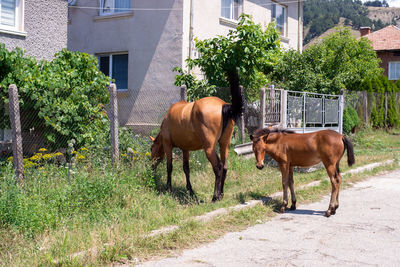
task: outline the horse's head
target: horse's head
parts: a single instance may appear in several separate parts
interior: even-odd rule
[[[262,170],[264,167],[265,150],[265,146],[264,139],[265,139],[269,136],[268,135],[260,136],[254,135],[256,136],[250,135],[250,139],[252,140],[253,144],[253,151],[255,155],[257,163],[256,167],[260,170]]]
[[[154,167],[158,167],[157,166],[164,158],[165,153],[164,150],[161,138],[160,139],[160,134],[155,138],[154,138],[150,136],[150,140],[151,139],[153,143],[151,147],[151,159],[153,160],[154,164],[153,168]]]

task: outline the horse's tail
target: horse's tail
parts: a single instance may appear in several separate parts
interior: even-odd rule
[[[347,137],[343,136],[343,141],[345,149],[347,149],[347,158],[348,166],[352,166],[355,162],[354,151],[353,145],[352,143]]]
[[[242,114],[244,109],[244,98],[239,85],[239,77],[238,72],[236,68],[233,68],[227,72],[228,80],[229,82],[232,99],[232,104],[228,104],[224,105],[222,110],[223,122],[223,128],[222,132],[223,132],[227,124],[229,119],[234,119],[235,121],[239,121],[238,120]]]

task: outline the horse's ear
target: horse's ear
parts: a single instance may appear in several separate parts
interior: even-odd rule
[[[149,136],[150,139],[153,143],[155,140],[155,138],[151,136]]]

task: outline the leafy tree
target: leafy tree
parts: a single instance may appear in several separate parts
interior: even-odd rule
[[[358,40],[351,34],[349,29],[341,27],[336,30],[338,31],[324,38],[322,42],[311,46],[302,53],[298,51],[290,50],[284,54],[271,76],[273,80],[288,90],[338,94],[341,89],[354,90],[359,90],[362,82],[369,77],[374,77],[383,72],[379,65],[379,60],[368,39],[362,38]]]
[[[234,67],[239,67],[241,83],[246,89],[246,97],[252,100],[257,98],[259,93],[258,89],[266,85],[267,81],[266,75],[272,71],[280,55],[280,44],[279,33],[272,22],[264,31],[261,25],[253,22],[248,15],[241,15],[237,28],[229,32],[227,36],[218,36],[214,38],[203,40],[196,39],[196,48],[202,57],[195,59],[186,59],[190,69],[197,67],[204,73],[209,84],[220,88],[228,86],[225,76],[227,69]],[[182,75],[189,75],[182,73],[176,77],[176,85],[186,84],[190,91],[192,79]],[[223,98],[227,95],[224,91],[219,90],[212,93]]]
[[[384,0],[382,2],[378,0],[374,0],[376,1],[367,1],[363,4],[366,6],[379,7],[389,7],[388,3]]]
[[[88,54],[63,50],[56,54],[54,60],[37,62],[35,58],[24,55],[22,50],[18,48],[14,51],[8,51],[3,44],[0,44],[0,108],[8,104],[8,86],[15,83],[19,89],[22,126],[25,131],[33,128],[43,134],[46,142],[54,147],[66,147],[66,143],[73,138],[77,141],[78,145],[94,142],[99,131],[104,131],[108,126],[107,117],[104,111],[104,104],[109,103],[109,96],[106,88],[110,79],[98,70],[96,58]],[[9,127],[8,115],[3,111],[0,115],[0,127]]]
[[[367,17],[369,11],[367,7],[363,5],[361,1],[355,0],[309,0],[304,2],[304,29],[310,28],[309,29],[304,39],[304,44],[307,44],[310,40],[326,31],[339,23],[340,18],[345,18],[344,25],[352,25],[356,30],[363,26],[368,26],[376,31],[388,25],[383,23],[380,21],[372,20]],[[373,1],[378,2],[382,5],[387,5],[385,0],[381,3],[380,1]]]

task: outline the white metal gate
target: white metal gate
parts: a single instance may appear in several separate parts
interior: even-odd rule
[[[274,88],[272,85],[268,90],[262,89],[261,91],[260,112],[261,110],[259,127],[273,126],[276,125],[296,131],[301,133],[312,132],[324,129],[331,129],[336,131],[342,133],[342,128],[344,101],[343,95],[320,94],[307,92],[290,91]]]

